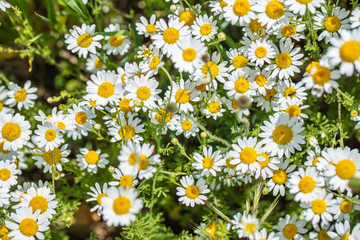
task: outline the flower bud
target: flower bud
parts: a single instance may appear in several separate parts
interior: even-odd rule
[[[138,98],[134,100],[134,105],[138,107],[142,107],[143,105],[143,101],[140,99]]]
[[[173,145],[177,145],[179,142],[177,138],[173,138],[172,137],[171,142]]]
[[[219,32],[217,36],[219,41],[225,41],[226,39],[226,34],[224,32],[220,32],[220,34]]]
[[[310,145],[314,147],[318,146],[318,141],[317,140],[314,136],[310,136],[308,140]]]
[[[100,125],[102,124],[96,123],[94,126],[94,127],[96,130],[100,130],[102,126]]]
[[[201,132],[200,136],[202,137],[200,138],[206,138],[207,136],[206,132]]]
[[[173,3],[170,7],[170,10],[171,12],[175,12],[177,10],[177,6],[174,4]]]
[[[111,173],[111,174],[115,172],[115,168],[113,166],[109,166],[108,169],[109,173]]]

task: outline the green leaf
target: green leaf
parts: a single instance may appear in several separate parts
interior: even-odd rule
[[[111,36],[125,36],[130,34],[130,32],[126,30],[119,30],[121,31],[105,32],[97,32],[93,35]]]
[[[51,24],[52,22],[52,25],[56,23],[56,20],[55,9],[53,0],[47,0],[47,5],[48,19],[49,17]]]

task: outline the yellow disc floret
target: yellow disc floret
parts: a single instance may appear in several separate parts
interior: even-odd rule
[[[352,178],[355,174],[357,170],[356,167],[355,163],[351,160],[347,159],[342,159],[344,160],[340,160],[336,165],[336,175],[345,180]]]
[[[298,185],[301,192],[304,193],[308,193],[312,192],[315,188],[316,184],[315,180],[311,177],[309,176],[305,176],[301,178]]]
[[[182,54],[183,58],[186,62],[191,62],[196,58],[197,54],[196,50],[192,48],[186,48],[183,52]]]
[[[175,97],[176,102],[181,103],[179,104],[184,104],[188,103],[190,99],[190,95],[189,91],[188,91],[185,89],[181,89],[176,92]]]
[[[360,55],[360,43],[354,40],[348,40],[350,41],[346,41],[340,48],[340,56],[343,61],[348,62],[354,62],[359,59]]]
[[[341,25],[341,20],[336,16],[331,16],[326,18],[325,18],[324,22],[324,26],[327,31],[332,33],[338,31],[340,29]]]
[[[240,17],[245,16],[250,10],[250,6],[251,6],[248,0],[236,0],[233,6],[233,10],[234,14]]]
[[[179,31],[177,29],[173,28],[168,28],[164,31],[163,35],[163,39],[166,43],[171,44],[173,44],[177,42],[179,38]]]
[[[131,202],[129,198],[122,196],[118,196],[120,197],[115,198],[113,202],[113,208],[114,212],[118,215],[123,215],[128,213],[130,209],[131,205]]]
[[[29,203],[29,207],[33,207],[32,208],[34,214],[39,208],[40,210],[40,214],[43,214],[48,208],[48,202],[46,198],[42,196],[36,196],[32,198]]]
[[[288,224],[284,227],[283,232],[283,234],[285,238],[290,239],[294,238],[297,234],[297,232],[298,230],[296,225],[294,224]]]
[[[93,39],[91,35],[87,33],[80,35],[77,39],[77,45],[82,48],[88,48],[91,44],[93,41]]]
[[[319,214],[319,215],[325,212],[327,208],[326,202],[322,199],[317,199],[312,202],[311,207],[313,211],[315,214]]]
[[[279,185],[283,184],[287,181],[288,177],[287,173],[282,169],[277,169],[279,170],[275,170],[273,173],[272,179],[275,184],[279,184]]]
[[[278,125],[273,131],[273,139],[277,144],[282,145],[286,145],[290,143],[292,141],[293,137],[293,132],[291,128],[289,126],[285,125]]]
[[[202,164],[205,169],[210,169],[214,166],[214,162],[213,158],[209,157],[205,157],[203,158],[203,162]]]
[[[193,199],[197,199],[200,194],[200,190],[197,186],[192,184],[192,185],[187,186],[185,190],[185,193],[188,198]]]
[[[266,6],[266,7],[265,11],[268,17],[272,19],[278,19],[284,15],[285,9],[284,5],[279,1],[277,0],[271,0]]]
[[[123,37],[121,36],[111,36],[109,40],[110,45],[113,47],[119,47],[123,42]]]
[[[17,91],[15,95],[14,96],[15,101],[20,102],[26,101],[25,100],[27,95],[27,91],[26,90],[22,88],[21,90]]]
[[[138,98],[144,101],[150,98],[151,94],[151,93],[150,89],[147,86],[143,86],[138,88],[136,93]]]
[[[290,66],[292,62],[292,58],[290,54],[288,53],[280,53],[276,56],[275,60],[276,66],[282,69],[286,69]]]
[[[131,125],[126,125],[122,127],[123,128],[119,130],[119,134],[122,139],[124,138],[123,136],[123,132],[124,133],[126,141],[127,140],[128,140],[132,139],[135,135],[135,130],[133,126]]]
[[[114,87],[112,83],[108,82],[103,82],[105,83],[100,84],[98,88],[98,94],[99,96],[104,98],[108,98],[112,96],[113,96],[115,88]]]
[[[9,141],[13,141],[19,138],[21,134],[21,129],[19,125],[15,123],[12,122],[8,122],[4,124],[2,128],[2,136],[5,140]]]
[[[255,162],[258,156],[256,150],[251,147],[245,147],[245,148],[241,150],[240,155],[240,159],[242,163],[247,164],[251,164]]]
[[[85,153],[85,158],[84,156],[86,163],[91,164],[97,164],[100,158],[100,156],[96,151],[92,150],[90,150],[86,155]]]
[[[28,237],[30,237],[35,236],[38,231],[39,227],[37,221],[31,218],[24,218],[19,224],[19,229],[22,234]]]

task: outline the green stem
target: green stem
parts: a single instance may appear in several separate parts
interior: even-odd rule
[[[344,144],[343,137],[341,117],[341,101],[339,97],[338,108],[338,121],[339,127],[340,141],[340,145],[344,150]],[[340,95],[338,92],[338,96],[340,97]]]
[[[121,120],[120,112],[117,107],[117,104],[114,102],[115,109],[117,113],[118,118],[121,132],[122,133],[121,140],[122,138],[122,143],[124,146],[125,142],[126,136],[125,137],[124,132]]]
[[[213,205],[209,202],[206,200],[205,199],[205,204],[217,214],[221,217],[226,221],[232,225],[234,225],[234,224],[229,217],[228,217]]]
[[[55,193],[55,166],[53,162],[53,151],[51,151],[51,159],[52,175],[52,184],[54,195]]]

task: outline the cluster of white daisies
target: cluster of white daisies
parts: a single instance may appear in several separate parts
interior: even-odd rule
[[[152,177],[161,163],[159,154],[154,153],[154,146],[144,142],[143,134],[147,130],[145,122],[152,121],[160,135],[171,133],[189,138],[199,136],[201,118],[220,120],[226,116],[238,121],[251,115],[249,108],[255,103],[258,110],[269,112],[269,119],[264,121],[258,136],[239,138],[225,150],[216,150],[216,146],[203,146],[202,150],[186,156],[192,161],[193,174],[182,177],[176,193],[183,204],[193,207],[197,204],[204,204],[214,186],[208,186],[206,180],[213,176],[219,179],[219,187],[228,188],[250,183],[257,179],[262,180],[267,189],[275,196],[292,196],[303,210],[300,216],[285,215],[268,235],[257,215],[246,212],[236,214],[227,227],[237,232],[238,236],[253,239],[305,239],[306,234],[312,239],[360,239],[360,225],[351,228],[349,224],[351,213],[359,209],[359,198],[352,193],[348,183],[352,177],[360,177],[360,153],[354,148],[320,148],[314,140],[313,149],[307,150],[307,161],[301,166],[293,165],[291,158],[295,151],[302,151],[307,115],[301,111],[306,108],[307,90],[317,97],[330,93],[339,86],[338,79],[360,72],[360,8],[350,11],[335,6],[325,5],[325,0],[223,0],[209,2],[211,14],[205,14],[200,5],[191,6],[173,5],[167,19],[158,19],[154,13],[148,20],[142,16],[136,26],[136,32],[150,42],[136,48],[138,59],[114,70],[107,69],[107,63],[116,55],[127,55],[131,46],[130,36],[122,36],[119,24],[111,24],[103,30],[108,34],[95,33],[95,25],[74,26],[65,37],[68,49],[86,59],[86,69],[92,74],[86,84],[86,93],[80,101],[64,111],[53,108],[49,116],[41,111],[35,118],[39,123],[32,133],[29,121],[14,110],[33,108],[37,89],[26,82],[23,88],[11,82],[7,88],[0,86],[0,166],[1,206],[9,206],[10,202],[16,203],[6,225],[14,239],[43,238],[57,203],[50,187],[44,184],[17,184],[17,175],[28,166],[22,161],[24,153],[33,154],[37,166],[45,172],[62,173],[62,165],[69,161],[68,142],[86,137],[90,131],[100,136],[105,132],[109,142],[121,148],[117,157],[118,166],[110,170],[114,181],[95,184],[88,193],[96,204],[90,211],[97,211],[110,226],[129,225],[143,207],[136,188],[139,182]],[[320,34],[317,40],[331,44],[323,56],[307,65],[303,78],[297,83],[292,82],[303,64],[304,50],[294,46],[305,37],[308,22],[302,19],[311,16],[311,24]],[[109,165],[108,154],[98,149],[81,148],[76,156],[79,168],[94,174]],[[235,48],[225,50],[221,43],[227,37],[220,30],[224,24],[237,25],[244,35]],[[201,225],[207,233],[216,236],[216,222]],[[166,59],[173,65],[176,78],[172,78],[165,66]],[[160,79],[158,71],[163,71],[168,78]],[[160,81],[169,87],[163,91],[159,87]],[[305,226],[307,222],[312,226],[310,232]],[[353,120],[360,120],[353,112]],[[180,146],[178,140],[174,139],[173,143]],[[9,189],[17,185],[16,190]],[[95,120],[102,115],[102,120]]]

